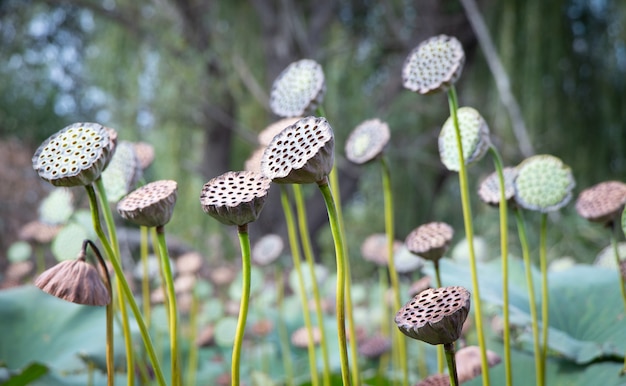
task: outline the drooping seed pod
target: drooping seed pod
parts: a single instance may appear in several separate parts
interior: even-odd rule
[[[577,211],[580,216],[592,222],[607,223],[616,219],[622,212],[626,203],[626,184],[619,181],[606,181],[595,185],[582,191],[579,195],[575,206]]]
[[[410,337],[433,345],[454,343],[461,336],[463,324],[468,315],[470,307],[470,293],[463,287],[453,286],[455,287],[444,287],[422,291],[406,304],[397,312],[394,320],[401,332]]]
[[[318,118],[310,116],[299,120],[276,135],[265,151],[261,163],[261,169],[263,174],[274,182],[279,183],[314,183],[320,181],[326,177],[332,169],[334,161],[334,135],[331,127],[325,118]]]
[[[322,103],[326,89],[324,74],[322,68],[316,61],[309,59],[303,59],[292,63],[284,69],[274,82],[270,94],[270,109],[277,115],[283,117],[293,117],[302,116],[312,112]]]
[[[254,221],[258,218],[263,207],[271,184],[271,180],[260,174],[246,171],[228,172],[212,179],[204,185],[200,197],[200,202],[205,213],[215,218],[223,224],[241,226]]]
[[[170,221],[177,198],[177,183],[172,180],[158,180],[145,185],[131,192],[118,203],[117,210],[122,217],[136,224],[149,227],[156,227],[165,225]]]
[[[371,119],[363,122],[355,128],[347,139],[345,147],[346,158],[352,162],[358,164],[363,164],[373,160],[380,156],[383,152],[390,139],[390,132],[387,124],[378,119]]]
[[[492,173],[482,181],[479,187],[478,194],[479,198],[485,203],[491,206],[498,206],[501,198],[499,177],[497,171]],[[511,167],[505,167],[503,170],[505,193],[505,199],[510,203],[514,202],[513,198],[515,193],[514,180],[517,175],[517,168]]]
[[[457,371],[459,379],[459,383],[464,383],[479,376],[482,372],[481,361],[481,354],[480,347],[476,346],[466,346],[457,351],[456,355]],[[493,367],[501,362],[501,357],[493,351],[487,350],[487,363],[489,368]]]
[[[458,121],[465,165],[470,165],[480,160],[485,154],[491,145],[489,134],[489,127],[484,119],[477,110],[470,107],[462,107],[457,110]],[[455,171],[460,171],[459,156],[456,135],[453,118],[449,117],[444,124],[440,133],[438,142],[440,158],[442,162],[448,170]]]
[[[453,84],[457,81],[461,74],[465,60],[465,56],[463,48],[461,44],[456,38],[445,35],[441,35],[432,37],[421,43],[411,52],[405,61],[402,73],[403,86],[411,91],[423,94],[429,94],[441,91],[445,91]]]
[[[410,252],[431,261],[438,261],[448,249],[454,234],[454,229],[449,225],[443,222],[433,222],[424,224],[415,229],[406,237],[405,244]]]
[[[572,191],[575,185],[575,181],[570,168],[562,162],[559,158],[549,155],[537,155],[526,159],[517,167],[518,173],[514,182],[516,203],[521,207],[525,209],[537,211],[544,213],[555,211],[563,207],[569,203],[572,197]]]
[[[56,186],[87,186],[97,179],[108,164],[114,152],[117,139],[115,131],[96,123],[76,123],[62,129],[44,141],[36,151],[32,159],[33,168],[41,178]]]
[[[102,180],[106,193],[108,201],[112,203],[118,202],[121,198],[128,194],[135,186],[141,175],[141,169],[135,153],[135,145],[127,141],[120,141],[117,145],[117,149],[108,166],[102,173]]]

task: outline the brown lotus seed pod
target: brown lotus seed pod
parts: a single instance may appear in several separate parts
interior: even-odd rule
[[[258,217],[264,205],[272,181],[259,173],[244,171],[239,172],[228,172],[212,179],[204,185],[200,197],[200,202],[205,213],[208,214],[224,224],[241,226],[249,223],[255,221]]]
[[[265,266],[270,264],[279,258],[284,248],[284,243],[281,237],[275,234],[267,234],[256,242],[252,249],[251,259],[258,265]]]
[[[104,306],[110,303],[111,299],[109,292],[100,275],[95,267],[85,261],[84,257],[81,253],[77,259],[70,260],[66,260],[45,271],[36,279],[34,284],[43,291],[49,294],[64,300],[79,304],[97,306]]]
[[[580,193],[575,206],[577,211],[580,216],[592,222],[607,223],[617,218],[623,211],[626,200],[626,184],[619,181],[605,181],[584,190]]]
[[[114,130],[108,129],[97,123],[76,123],[62,129],[44,141],[36,151],[32,159],[33,168],[41,178],[56,186],[87,186],[97,179],[108,164],[114,153],[117,137],[112,135]]]
[[[412,231],[406,238],[405,243],[409,251],[428,260],[437,261],[442,257],[447,250],[454,235],[454,229],[448,224],[441,222],[432,222],[420,226]]]
[[[294,347],[301,348],[307,348],[309,343],[309,330],[305,327],[301,327],[294,331],[291,336],[291,342]],[[311,333],[312,331],[313,344],[318,345],[321,340],[321,332],[318,326],[312,326]]]
[[[441,91],[445,91],[453,84],[457,81],[461,74],[465,60],[465,56],[463,48],[461,44],[456,38],[444,35],[441,35],[432,37],[421,43],[411,52],[405,61],[402,73],[403,86],[411,91],[423,94],[429,94]]]
[[[137,142],[133,143],[135,155],[137,159],[139,166],[142,171],[148,168],[153,162],[155,157],[155,153],[154,148],[151,144],[143,142]]]
[[[270,93],[270,108],[277,115],[283,117],[294,117],[301,116],[314,111],[322,101],[326,90],[325,80],[322,68],[318,63],[310,59],[302,59],[287,66],[275,80]]]
[[[281,183],[314,183],[322,180],[331,172],[334,161],[334,135],[331,127],[325,118],[318,118],[310,116],[299,120],[276,135],[265,151],[261,163],[262,173],[274,182]]]
[[[464,287],[454,286],[426,290],[420,293],[407,303],[397,313],[394,320],[401,332],[410,337],[433,345],[454,343],[461,335],[463,324],[467,317],[470,309],[470,293]]]
[[[352,162],[358,164],[363,164],[373,160],[380,156],[383,152],[390,139],[390,132],[387,124],[378,119],[371,119],[363,122],[355,128],[347,139],[345,147],[346,158]]]
[[[435,374],[427,377],[422,380],[415,385],[416,386],[450,386],[449,374]]]
[[[36,220],[34,220],[24,225],[20,230],[18,236],[22,240],[29,241],[33,241],[42,244],[50,243],[63,227],[64,226],[58,225],[52,225]]]
[[[279,120],[271,124],[259,133],[257,138],[260,146],[265,147],[269,146],[275,136],[283,130],[288,127],[292,125],[304,117],[299,116],[295,117],[284,118]]]
[[[358,350],[359,354],[367,358],[374,359],[378,358],[384,354],[390,351],[391,346],[391,342],[389,338],[379,335],[377,335],[372,337],[366,338],[358,345]]]
[[[409,295],[410,297],[414,297],[423,291],[427,289],[432,288],[432,280],[430,276],[425,276],[412,283],[409,289]]]
[[[172,180],[160,180],[152,182],[137,189],[130,193],[120,201],[117,206],[117,210],[122,217],[136,224],[149,227],[154,227],[163,226],[170,221],[177,198],[177,183]]]
[[[492,173],[482,181],[479,187],[478,194],[479,198],[485,203],[491,206],[499,206],[501,197],[500,190],[500,183],[497,171]],[[513,203],[515,194],[514,181],[517,174],[517,168],[513,167],[505,167],[503,170],[505,193],[505,198],[508,203]]]
[[[482,374],[481,361],[481,354],[480,347],[476,346],[467,346],[457,351],[456,355],[455,355],[457,367],[457,372],[460,384],[461,384],[477,377]],[[500,356],[496,353],[490,350],[487,350],[487,363],[489,368],[493,367],[501,362]]]
[[[383,233],[376,233],[367,237],[361,246],[361,253],[364,259],[374,263],[379,266],[387,266],[389,262],[387,239],[387,235]],[[394,252],[398,250],[401,246],[401,242],[396,240],[394,242]]]

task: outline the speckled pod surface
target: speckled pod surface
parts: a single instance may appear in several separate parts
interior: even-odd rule
[[[485,203],[492,206],[498,206],[501,198],[499,177],[497,171],[495,171],[482,181],[478,190],[478,197]],[[505,197],[507,202],[512,201],[515,193],[514,180],[517,175],[517,168],[511,167],[505,167],[503,170]]]
[[[351,133],[346,142],[345,148],[346,158],[352,162],[358,164],[363,164],[373,160],[380,156],[383,152],[390,139],[390,133],[388,124],[378,119],[371,119],[363,122],[356,127]]]
[[[170,180],[160,180],[152,182],[137,189],[130,193],[120,201],[117,206],[117,210],[122,217],[138,225],[153,227],[162,226],[166,224],[170,221],[177,198],[177,182]]]
[[[469,165],[480,160],[485,154],[491,145],[488,125],[478,111],[470,107],[462,107],[458,109],[457,114],[465,164]],[[444,124],[440,133],[438,141],[440,159],[448,170],[459,172],[460,168],[456,131],[454,125],[453,117],[449,117]]]
[[[275,80],[270,93],[270,109],[277,115],[283,117],[295,117],[305,115],[314,111],[322,101],[326,90],[325,79],[322,68],[316,61],[309,59],[303,59],[292,63],[286,68],[281,73]]]
[[[517,167],[518,173],[514,181],[516,203],[521,207],[525,209],[538,211],[544,213],[557,210],[568,204],[572,197],[572,191],[575,185],[574,179],[570,168],[563,163],[559,158],[549,155],[536,155],[525,160]]]
[[[593,222],[605,223],[616,218],[621,214],[626,202],[626,184],[619,181],[606,181],[597,184],[582,191],[579,195],[575,206],[578,213],[581,217]]]
[[[412,231],[406,238],[405,244],[410,252],[431,261],[438,261],[444,254],[449,246],[454,234],[454,229],[448,224],[441,222],[432,222],[420,226]]]

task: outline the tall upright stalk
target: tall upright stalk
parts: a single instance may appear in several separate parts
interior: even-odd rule
[[[449,343],[451,344],[446,344],[442,345],[445,352],[448,368],[449,374],[450,386],[458,386],[459,382],[458,375],[456,367],[455,348],[454,343]]]
[[[294,386],[293,377],[293,367],[287,333],[287,328],[284,319],[284,283],[283,272],[281,268],[277,267],[276,270],[276,277],[275,282],[277,285],[277,299],[278,317],[277,326],[282,355],[286,386]]]
[[[149,246],[149,229],[145,226],[140,226],[140,257],[143,275],[142,276],[142,300],[143,312],[146,324],[149,328],[151,320],[150,287],[150,281],[148,264]]]
[[[343,237],[337,215],[337,211],[331,190],[328,184],[328,177],[317,182],[319,188],[323,196],[327,210],[335,248],[337,271],[336,296],[336,312],[338,332],[338,338],[341,368],[343,386],[347,386],[351,385],[350,370],[347,351],[345,321],[345,301],[346,279],[346,268],[345,253]],[[354,358],[355,362],[358,359]],[[356,337],[351,338],[356,339]]]
[[[475,316],[477,336],[481,355],[481,362],[482,380],[483,386],[489,386],[490,382],[489,377],[489,369],[487,359],[485,338],[483,332],[483,324],[482,319],[481,304],[474,246],[474,237],[471,208],[469,197],[468,179],[462,145],[458,118],[457,114],[458,106],[456,92],[453,84],[448,91],[448,98],[451,115],[453,119],[457,145],[459,162],[459,178],[464,224],[468,245],[469,251],[472,286],[473,303],[475,306]]]
[[[251,255],[248,231],[248,224],[238,226],[238,234],[242,255],[242,294],[240,304],[238,320],[233,348],[231,367],[231,386],[240,386],[240,365],[241,351],[248,311],[251,286]]]
[[[310,234],[307,222],[307,214],[301,187],[299,184],[292,184],[296,208],[300,237],[305,258],[308,266],[311,279],[312,291],[314,300],[318,326],[320,333],[320,343],[322,354],[324,372],[323,373],[324,386],[330,386],[331,380],[330,363],[322,310],[319,289],[315,272],[313,253],[309,235]]]
[[[190,344],[188,359],[187,377],[185,382],[189,385],[196,385],[196,377],[198,362],[198,346],[196,343],[198,327],[198,321],[199,305],[200,301],[196,289],[192,290],[192,297],[189,315],[189,337],[188,337]]]
[[[541,277],[541,284],[542,300],[541,304],[542,320],[542,348],[541,352],[542,378],[543,376],[542,383],[545,384],[548,345],[549,317],[549,294],[547,264],[547,245],[546,241],[547,237],[547,213],[542,213],[541,220],[539,246],[539,253]]]

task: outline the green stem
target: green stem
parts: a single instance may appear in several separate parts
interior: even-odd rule
[[[94,189],[92,185],[87,185],[86,188],[90,204],[94,229],[100,241],[105,249],[105,253],[109,259],[114,269],[117,281],[121,287],[121,292],[128,303],[135,317],[145,346],[152,364],[155,375],[159,384],[163,386],[166,384],[162,371],[146,326],[136,302],[125,278],[120,262],[116,257],[112,247],[108,241],[100,224],[98,203]],[[127,371],[133,372],[132,368]]]
[[[318,327],[320,331],[320,341],[324,370],[323,374],[324,378],[324,385],[330,386],[331,380],[330,363],[322,310],[319,289],[315,272],[313,252],[309,235],[310,234],[307,222],[307,214],[301,186],[297,184],[292,184],[296,206],[296,210],[297,214],[300,237],[305,258],[308,266],[311,279],[312,291],[315,304]]]
[[[546,373],[548,344],[549,318],[549,294],[547,264],[547,246],[546,242],[547,236],[547,213],[543,213],[541,217],[539,248],[540,267],[541,275],[541,280],[542,302],[541,306],[542,318],[542,349],[541,353],[542,377],[542,384],[545,384],[545,379]]]
[[[306,294],[306,289],[304,283],[304,278],[301,267],[301,259],[298,241],[297,239],[295,222],[287,191],[285,187],[281,185],[281,201],[286,221],[289,242],[292,254],[293,263],[298,277],[300,298],[305,325],[308,335],[308,355],[311,378],[311,382],[313,386],[319,385],[319,381],[318,377],[315,351],[312,327]]]
[[[142,303],[145,320],[147,326],[150,327],[151,317],[150,286],[150,283],[148,263],[148,227],[142,226],[140,228],[140,256],[143,274],[142,277]]]
[[[248,232],[248,224],[238,226],[238,234],[242,256],[242,292],[240,304],[239,315],[233,347],[231,370],[231,386],[240,386],[240,362],[241,352],[248,312],[251,283],[251,257],[250,244]]]
[[[134,367],[135,369],[134,352],[132,341],[132,336],[130,330],[130,324],[125,300],[120,283],[120,278],[116,282],[120,312],[122,321],[122,327],[125,345],[127,368],[127,382],[128,386],[133,386],[135,381]],[[102,179],[103,178],[99,178],[95,181],[95,185],[98,192],[98,196],[107,228],[108,236],[115,254],[109,258],[118,260],[121,266],[120,256],[121,257],[114,221]]]
[[[331,190],[328,184],[328,179],[325,178],[318,182],[318,186],[323,195],[327,210],[335,248],[337,271],[336,296],[336,311],[341,368],[343,386],[347,386],[351,385],[349,362],[347,352],[345,322],[345,304],[346,274],[345,269],[346,265],[344,244],[340,226],[337,216],[337,211]],[[354,358],[355,362],[358,359]]]
[[[443,373],[444,360],[445,356],[444,349],[443,345],[437,345],[437,363],[438,373]],[[441,288],[442,284],[439,263],[438,259],[433,261],[434,266],[436,281],[437,288]]]
[[[481,302],[477,272],[474,245],[474,236],[469,195],[468,179],[467,174],[463,151],[460,131],[457,113],[458,107],[456,92],[454,86],[451,86],[448,92],[449,107],[454,124],[457,146],[459,162],[459,180],[465,231],[469,249],[472,287],[473,303],[475,307],[475,316],[477,336],[481,355],[481,362],[482,380],[483,386],[489,386],[490,382],[489,375],[489,370],[486,352],[486,344],[483,329],[481,306]]]
[[[450,386],[455,386],[459,385],[458,375],[457,373],[455,355],[455,351],[454,342],[449,344],[444,344],[443,347],[446,356],[448,367],[449,374]]]
[[[284,281],[282,269],[278,265],[276,268],[276,277],[275,282],[277,286],[277,297],[278,317],[277,326],[279,337],[282,354],[285,377],[285,382],[287,386],[293,386],[293,367],[291,357],[291,352],[288,339],[288,334],[284,316]]]
[[[164,226],[157,226],[156,230],[159,248],[159,254],[162,261],[163,275],[165,279],[164,285],[166,286],[166,290],[168,301],[168,321],[170,336],[170,350],[171,372],[172,385],[176,386],[181,384],[181,372],[179,360],[178,339],[178,317],[175,292],[168,249],[167,249]]]
[[[539,326],[536,303],[533,277],[532,272],[532,266],[530,258],[529,245],[527,239],[527,234],[524,219],[523,221],[522,213],[519,208],[514,207],[514,212],[516,216],[516,220],[525,268],[525,273],[528,290],[529,300],[529,308],[531,316],[534,354],[536,373],[536,386],[544,386],[544,381],[543,370],[541,360],[541,356],[539,334]]]
[[[36,270],[38,275],[44,272],[46,268],[45,257],[45,252],[41,244],[36,244],[35,248],[36,264]]]
[[[507,205],[502,159],[498,151],[494,146],[490,146],[489,150],[493,158],[495,168],[498,174],[500,194],[499,210],[500,218],[500,235],[502,263],[502,285],[503,307],[503,321],[504,329],[503,333],[504,347],[506,385],[511,386],[513,382],[512,377],[511,352],[510,341],[510,326],[509,303],[509,279],[508,256],[508,228]]]
[[[196,385],[196,375],[198,364],[198,345],[195,343],[197,339],[198,324],[199,302],[198,296],[195,289],[192,292],[192,298],[189,319],[189,337],[188,337],[190,344],[188,360],[188,366],[186,384],[191,385]]]

